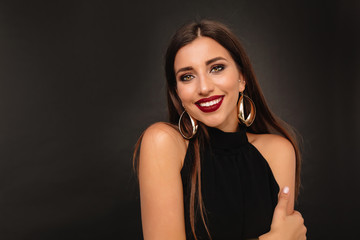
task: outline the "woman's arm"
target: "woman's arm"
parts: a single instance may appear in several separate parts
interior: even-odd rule
[[[288,140],[280,136],[270,134],[256,135],[250,134],[249,139],[256,148],[257,148],[267,161],[279,186],[282,190],[279,194],[279,200],[274,212],[271,228],[270,232],[259,237],[260,240],[302,240],[306,239],[306,228],[304,224],[304,220],[299,212],[294,211],[295,185],[295,175],[296,161],[294,148]]]
[[[180,172],[182,167],[182,163],[186,152],[186,144],[177,131],[164,123],[156,123],[148,128],[145,133],[142,140],[140,152],[139,167],[139,177],[142,221],[144,240],[151,240],[153,239],[160,240],[164,239],[169,240],[186,239],[185,232],[183,201],[183,191]]]
[[[294,210],[295,188],[295,183],[296,161],[295,152],[293,147],[290,141],[283,137],[277,135],[271,134],[263,134],[259,135],[251,134],[249,140],[253,141],[252,143],[259,151],[267,161],[281,190],[286,186],[290,189],[289,193],[287,209],[287,214],[292,214]]]
[[[285,187],[279,194],[279,200],[274,212],[270,232],[267,233],[259,237],[259,240],[306,240],[306,234],[307,230],[304,224],[304,220],[299,212],[295,211],[291,214],[287,214],[287,211],[290,199],[289,188]]]

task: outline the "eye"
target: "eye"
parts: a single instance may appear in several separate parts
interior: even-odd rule
[[[188,81],[194,78],[194,76],[189,74],[185,74],[185,75],[180,76],[180,81]]]
[[[214,66],[211,70],[212,74],[213,73],[219,72],[225,69],[224,65],[218,65]]]

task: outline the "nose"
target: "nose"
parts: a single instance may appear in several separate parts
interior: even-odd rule
[[[204,75],[199,78],[199,94],[205,96],[209,95],[210,93],[214,91],[214,83],[212,79],[208,76]]]

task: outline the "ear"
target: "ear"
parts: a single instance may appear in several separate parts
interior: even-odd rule
[[[239,76],[239,81],[238,79],[239,83],[239,92],[243,92],[245,89],[246,83],[243,76],[242,75],[241,73]]]

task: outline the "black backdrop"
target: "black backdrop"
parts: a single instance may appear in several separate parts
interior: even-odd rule
[[[166,119],[165,90],[162,58],[169,38],[178,26],[192,19],[210,18],[226,22],[241,39],[253,63],[257,75],[266,97],[274,112],[297,128],[304,140],[303,187],[297,208],[302,212],[307,226],[309,239],[345,239],[358,237],[359,213],[358,194],[360,181],[359,144],[359,95],[360,90],[359,51],[359,5],[358,1],[182,1],[0,1],[0,239],[141,239],[140,217],[136,185],[131,168],[131,157],[135,142],[143,130],[153,122]]]

